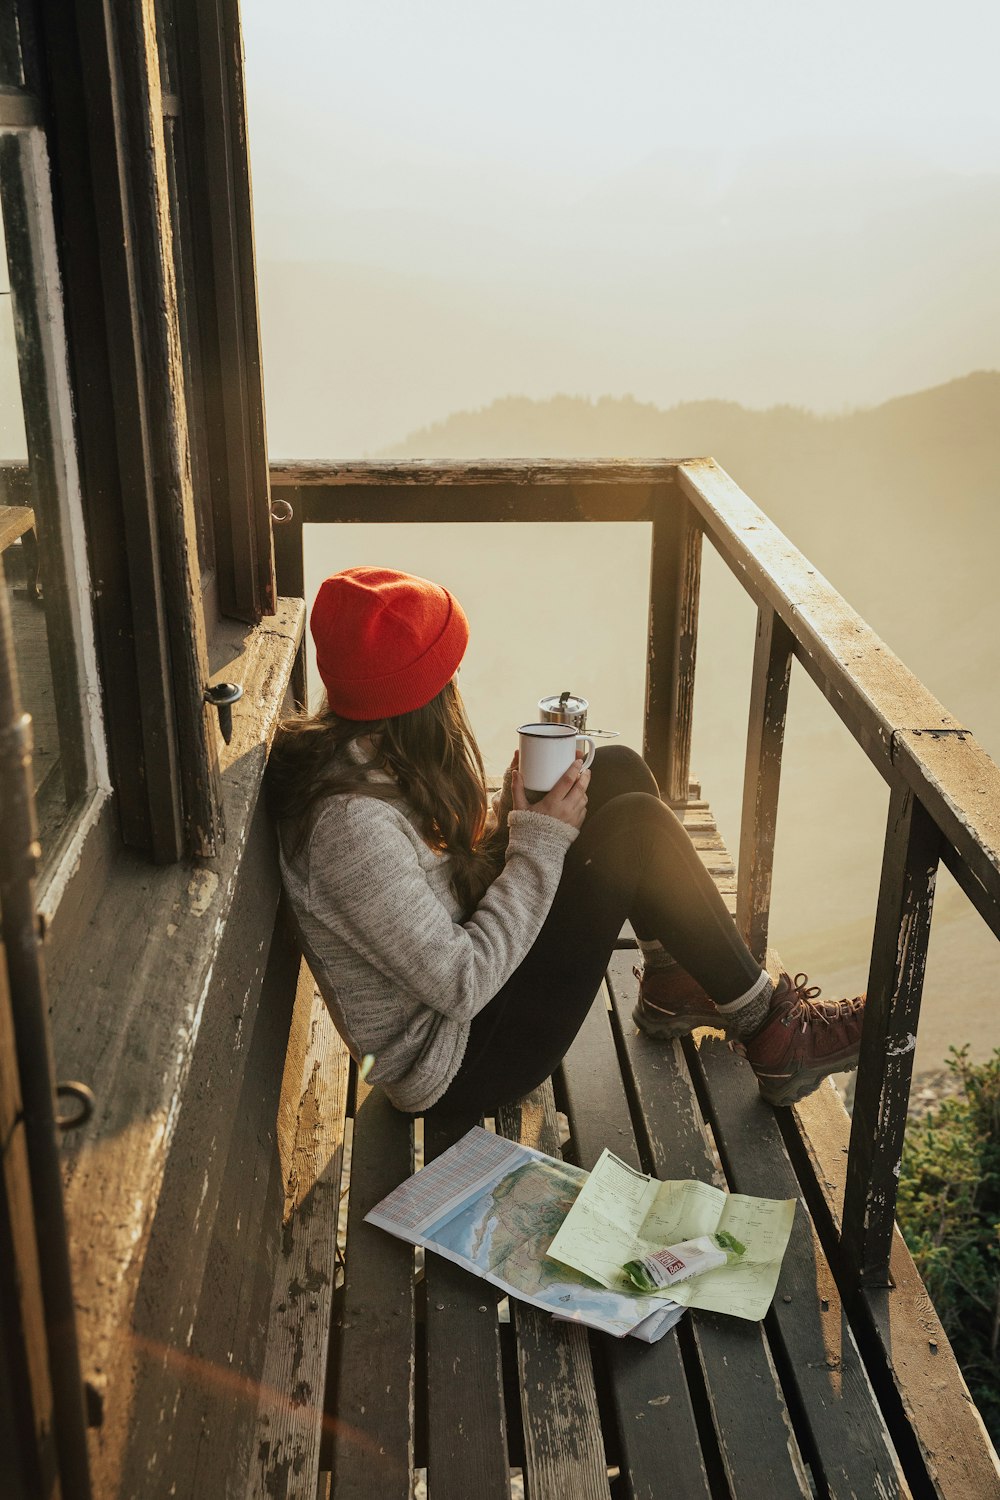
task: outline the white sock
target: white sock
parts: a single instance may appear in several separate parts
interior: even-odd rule
[[[768,1017],[774,985],[766,971],[762,971],[761,975],[752,987],[734,1001],[718,1005],[718,1010],[726,1019],[727,1034],[743,1038],[752,1035],[760,1029]]]

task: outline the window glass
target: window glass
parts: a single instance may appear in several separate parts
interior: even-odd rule
[[[27,451],[18,368],[13,306],[7,265],[6,244],[2,214],[0,212],[0,390],[2,397],[0,408],[0,451],[6,472],[12,466],[27,466]]]
[[[0,6],[0,85],[10,88],[18,88],[24,86],[26,82],[23,57],[23,47],[21,33],[21,19],[17,5],[4,4]]]
[[[33,772],[43,863],[50,864],[95,782],[95,758],[90,727],[83,724],[84,684],[93,681],[92,651],[89,667],[84,644],[90,639],[86,568],[79,525],[74,526],[78,498],[58,289],[47,197],[38,188],[47,181],[43,143],[38,130],[0,131],[0,558],[12,622],[22,704],[33,720]]]

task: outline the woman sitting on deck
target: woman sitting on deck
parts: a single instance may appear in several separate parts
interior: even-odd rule
[[[808,1094],[830,1073],[857,1066],[864,1000],[819,1001],[803,975],[782,974],[777,987],[751,955],[679,819],[660,799],[653,776],[637,753],[620,746],[599,749],[591,773],[579,758],[543,798],[529,805],[515,757],[490,810],[481,756],[463,710],[455,678],[468,641],[467,617],[447,589],[404,573],[362,566],[329,577],[320,589],[310,618],[327,705],[283,724],[270,759],[270,794],[279,829],[282,875],[307,960],[339,1030],[356,1061],[372,1054],[371,1078],[400,1110],[490,1114],[539,1085],[561,1062],[590,1008],[625,919],[632,921],[644,959],[635,1021],[650,1036],[673,1039],[703,1025],[721,1029],[749,1058],[766,1101],[785,1106]]]

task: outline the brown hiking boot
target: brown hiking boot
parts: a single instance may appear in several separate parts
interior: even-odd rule
[[[751,1061],[763,1099],[775,1106],[789,1106],[813,1091],[825,1077],[834,1072],[853,1070],[858,1062],[864,1014],[864,998],[819,1001],[820,986],[808,987],[808,976],[798,973],[794,979],[784,972],[774,993],[768,1018],[755,1036],[733,1044]]]
[[[639,1000],[633,1011],[633,1019],[642,1031],[653,1037],[664,1039],[680,1037],[699,1027],[724,1028],[724,1021],[715,1004],[700,985],[678,964],[665,968],[653,968],[642,971],[635,967],[633,971],[640,982]]]

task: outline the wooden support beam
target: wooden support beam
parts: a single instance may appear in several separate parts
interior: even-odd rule
[[[277,595],[281,597],[304,598],[303,506],[295,492],[291,496],[276,497],[273,512],[273,546]],[[291,688],[294,704],[300,708],[307,707],[307,688],[305,643],[304,638],[299,645],[292,672]]]
[[[649,626],[643,754],[658,781],[663,798],[672,803],[684,802],[688,795],[701,563],[701,532],[691,508],[672,488],[654,509],[650,583]]]
[[[499,475],[491,482],[478,478],[467,482],[459,475],[443,473],[432,481],[412,482],[389,475],[383,484],[321,482],[310,483],[293,473],[280,481],[272,478],[272,497],[297,501],[305,523],[494,523],[615,522],[650,521],[654,499],[663,493],[668,480],[658,485],[646,483],[617,484],[596,478],[572,483],[555,483],[543,474],[537,481]]]
[[[842,1248],[860,1285],[887,1285],[897,1191],[939,853],[940,834],[926,811],[907,786],[898,784],[892,789],[873,944],[864,1033],[855,1097],[844,1208]]]
[[[766,955],[778,800],[784,732],[793,649],[792,635],[770,605],[760,604],[752,679],[742,806],[737,903],[737,924],[758,962],[763,963]]]
[[[302,598],[304,594],[303,524],[304,508],[297,491],[290,491],[279,498],[275,496],[274,539],[275,569],[279,596]]]

